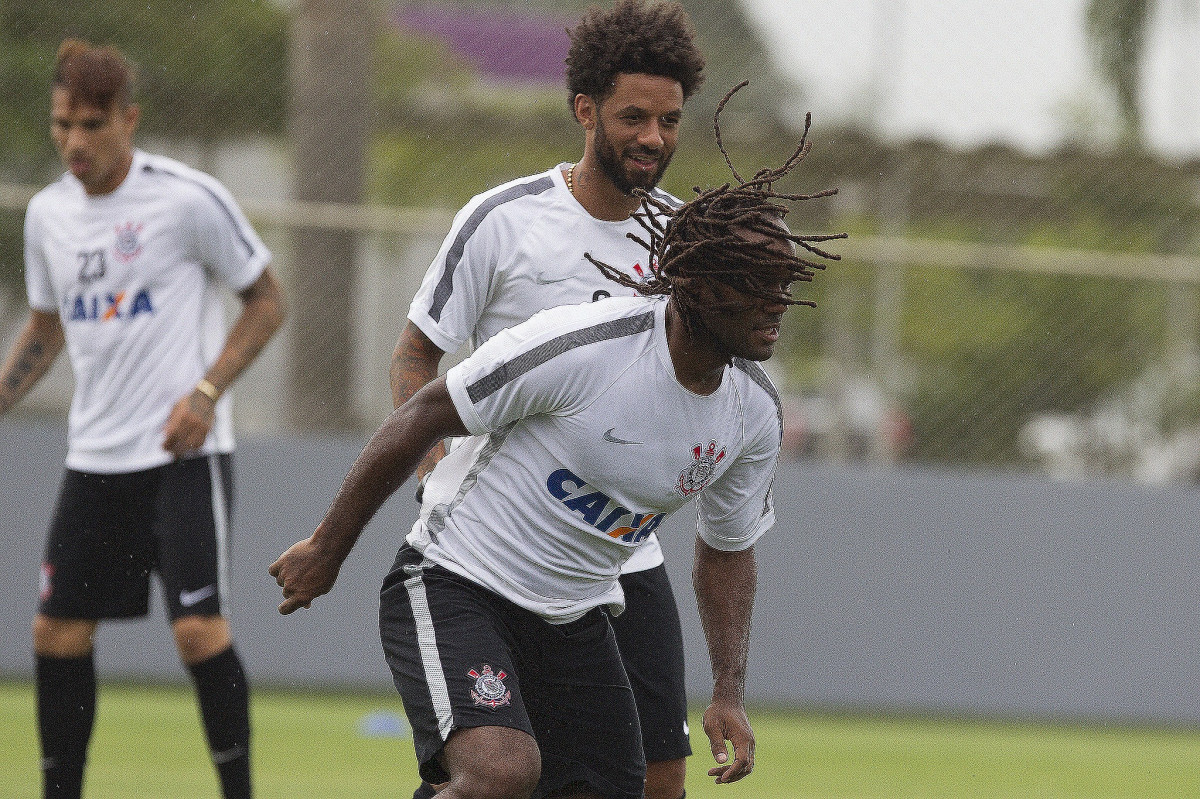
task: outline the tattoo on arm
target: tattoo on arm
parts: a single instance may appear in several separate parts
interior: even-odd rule
[[[395,349],[391,363],[390,374],[394,405],[398,407],[410,398],[422,387],[437,377],[439,365],[444,353],[411,323],[403,331]]]
[[[8,368],[0,378],[0,385],[3,389],[0,393],[0,413],[5,412],[16,404],[26,392],[44,373],[48,367],[47,349],[41,340],[33,340],[28,342],[17,350]]]
[[[393,358],[392,373],[396,378],[397,398],[397,404],[401,404],[412,396],[416,391],[436,377],[436,371],[430,370],[428,363],[422,358],[409,355]]]
[[[18,356],[10,374],[5,376],[5,385],[13,391],[17,390],[28,376],[34,372],[44,353],[44,349],[40,342],[30,342]]]

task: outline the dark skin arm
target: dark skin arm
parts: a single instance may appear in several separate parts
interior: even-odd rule
[[[58,314],[31,310],[29,318],[14,342],[0,370],[0,416],[16,405],[46,373],[66,343]]]
[[[238,294],[243,306],[228,334],[222,351],[204,376],[222,394],[254,360],[282,324],[285,314],[285,306],[281,288],[269,269],[265,269],[255,282]],[[196,388],[175,404],[165,426],[163,448],[179,458],[202,447],[213,422],[215,402]]]
[[[426,336],[416,325],[409,321],[401,332],[394,351],[390,372],[390,382],[393,395],[394,407],[398,408],[424,386],[437,378],[440,364],[445,353]],[[444,444],[439,440],[418,465],[416,473],[419,480],[423,479],[445,454]]]
[[[744,690],[751,618],[757,582],[757,572],[753,547],[739,552],[717,551],[697,537],[693,573],[693,581],[700,617],[708,645],[714,678],[712,702],[703,715],[703,726],[718,766],[707,771],[718,784],[735,782],[748,775],[754,767],[755,738],[744,707]],[[734,760],[730,762],[726,740],[734,745]]]
[[[444,376],[427,385],[390,415],[364,448],[350,470],[325,517],[310,537],[294,544],[270,566],[269,571],[282,589],[284,600],[278,609],[283,615],[309,607],[313,599],[330,591],[344,562],[366,525],[386,499],[413,474],[418,464],[432,446],[446,437],[468,435],[449,394]]]

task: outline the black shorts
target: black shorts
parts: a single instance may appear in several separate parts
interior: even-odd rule
[[[149,603],[149,574],[158,572],[171,621],[186,615],[218,615],[227,592],[230,516],[232,501],[232,457],[225,454],[185,459],[143,471],[114,474],[86,473],[66,470],[46,544],[41,573],[39,613],[56,618],[97,620],[146,616]]]
[[[455,729],[497,725],[525,731],[537,740],[543,769],[534,799],[569,785],[582,784],[611,799],[641,799],[645,769],[635,703],[606,613],[597,608],[573,623],[555,625],[464,578],[432,564],[424,564],[417,550],[403,546],[381,590],[380,621],[382,645],[412,729],[421,778],[435,784],[450,777],[437,760],[446,740]]]
[[[634,694],[640,720],[646,762],[674,760],[692,755],[687,718],[688,709],[685,689],[684,650],[680,618],[665,566],[661,564],[655,568],[621,575],[620,580],[626,599],[626,611],[610,619]]]

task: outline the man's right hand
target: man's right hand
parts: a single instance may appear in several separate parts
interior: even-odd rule
[[[317,547],[311,536],[294,544],[269,567],[269,572],[282,590],[284,601],[279,607],[279,613],[287,615],[300,608],[309,608],[313,599],[330,592],[340,570],[340,563]]]

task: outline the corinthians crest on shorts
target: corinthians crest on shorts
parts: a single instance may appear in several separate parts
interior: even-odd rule
[[[471,695],[475,704],[487,706],[493,709],[510,704],[511,698],[511,692],[506,687],[503,680],[507,675],[502,669],[498,674],[494,674],[490,665],[484,664],[479,672],[474,669],[468,670],[468,675],[476,680]]]
[[[717,466],[727,453],[724,447],[717,451],[718,444],[714,441],[710,441],[706,447],[699,443],[694,446],[692,452],[695,461],[681,472],[676,488],[682,495],[689,495],[703,489],[713,477]]]

